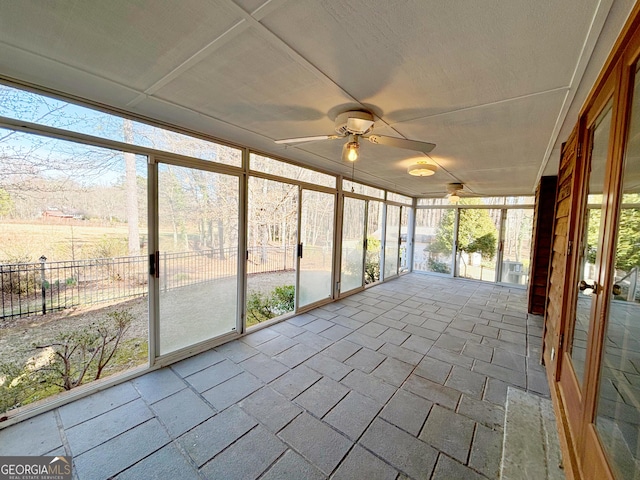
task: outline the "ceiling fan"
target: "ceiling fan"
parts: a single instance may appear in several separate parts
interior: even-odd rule
[[[434,149],[436,144],[387,136],[371,134],[374,126],[374,116],[370,112],[361,110],[350,110],[338,115],[335,120],[335,130],[337,134],[302,137],[278,140],[274,140],[276,144],[285,144],[324,140],[330,140],[349,137],[349,141],[343,146],[343,160],[354,161],[358,159],[359,153],[359,143],[360,139],[367,139],[372,143],[421,152],[428,153]]]

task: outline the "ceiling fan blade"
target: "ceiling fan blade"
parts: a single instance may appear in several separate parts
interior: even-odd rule
[[[432,143],[410,140],[400,138],[378,135],[370,135],[366,137],[371,143],[390,146],[393,147],[429,153],[434,149],[436,145]]]
[[[302,137],[276,140],[275,141],[276,144],[284,144],[295,143],[315,141],[324,140],[330,140],[339,138],[343,138],[338,135],[321,135],[319,136]]]

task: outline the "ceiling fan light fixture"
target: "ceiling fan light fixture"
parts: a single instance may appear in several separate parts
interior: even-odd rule
[[[420,161],[408,167],[407,171],[410,175],[422,177],[431,176],[435,174],[437,170],[436,166],[423,161]]]
[[[458,193],[453,193],[449,195],[449,203],[452,204],[456,204],[459,202],[460,198],[457,194]]]
[[[359,155],[359,144],[357,136],[352,136],[351,141],[346,144],[343,150],[343,159],[350,162],[354,162],[358,159]]]

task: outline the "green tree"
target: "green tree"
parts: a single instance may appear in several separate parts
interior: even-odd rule
[[[497,229],[487,209],[461,209],[458,230],[458,251],[468,253],[480,253],[483,259],[490,260],[494,257],[497,240]],[[447,253],[452,251],[453,247],[454,233],[455,211],[452,209],[445,212],[439,225],[434,242],[431,246],[431,253]]]

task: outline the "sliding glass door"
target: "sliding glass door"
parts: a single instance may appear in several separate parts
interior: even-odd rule
[[[238,330],[238,253],[239,177],[189,167],[159,163],[157,170],[157,250],[152,262],[158,297],[158,354],[162,355]]]
[[[333,242],[335,215],[335,194],[306,189],[302,189],[300,207],[300,239],[298,247],[299,266],[298,271],[298,309],[332,297]]]
[[[363,287],[364,281],[364,254],[365,232],[365,220],[366,200],[348,197],[344,197],[343,208],[342,237],[341,276],[340,281],[340,292],[342,293]]]

